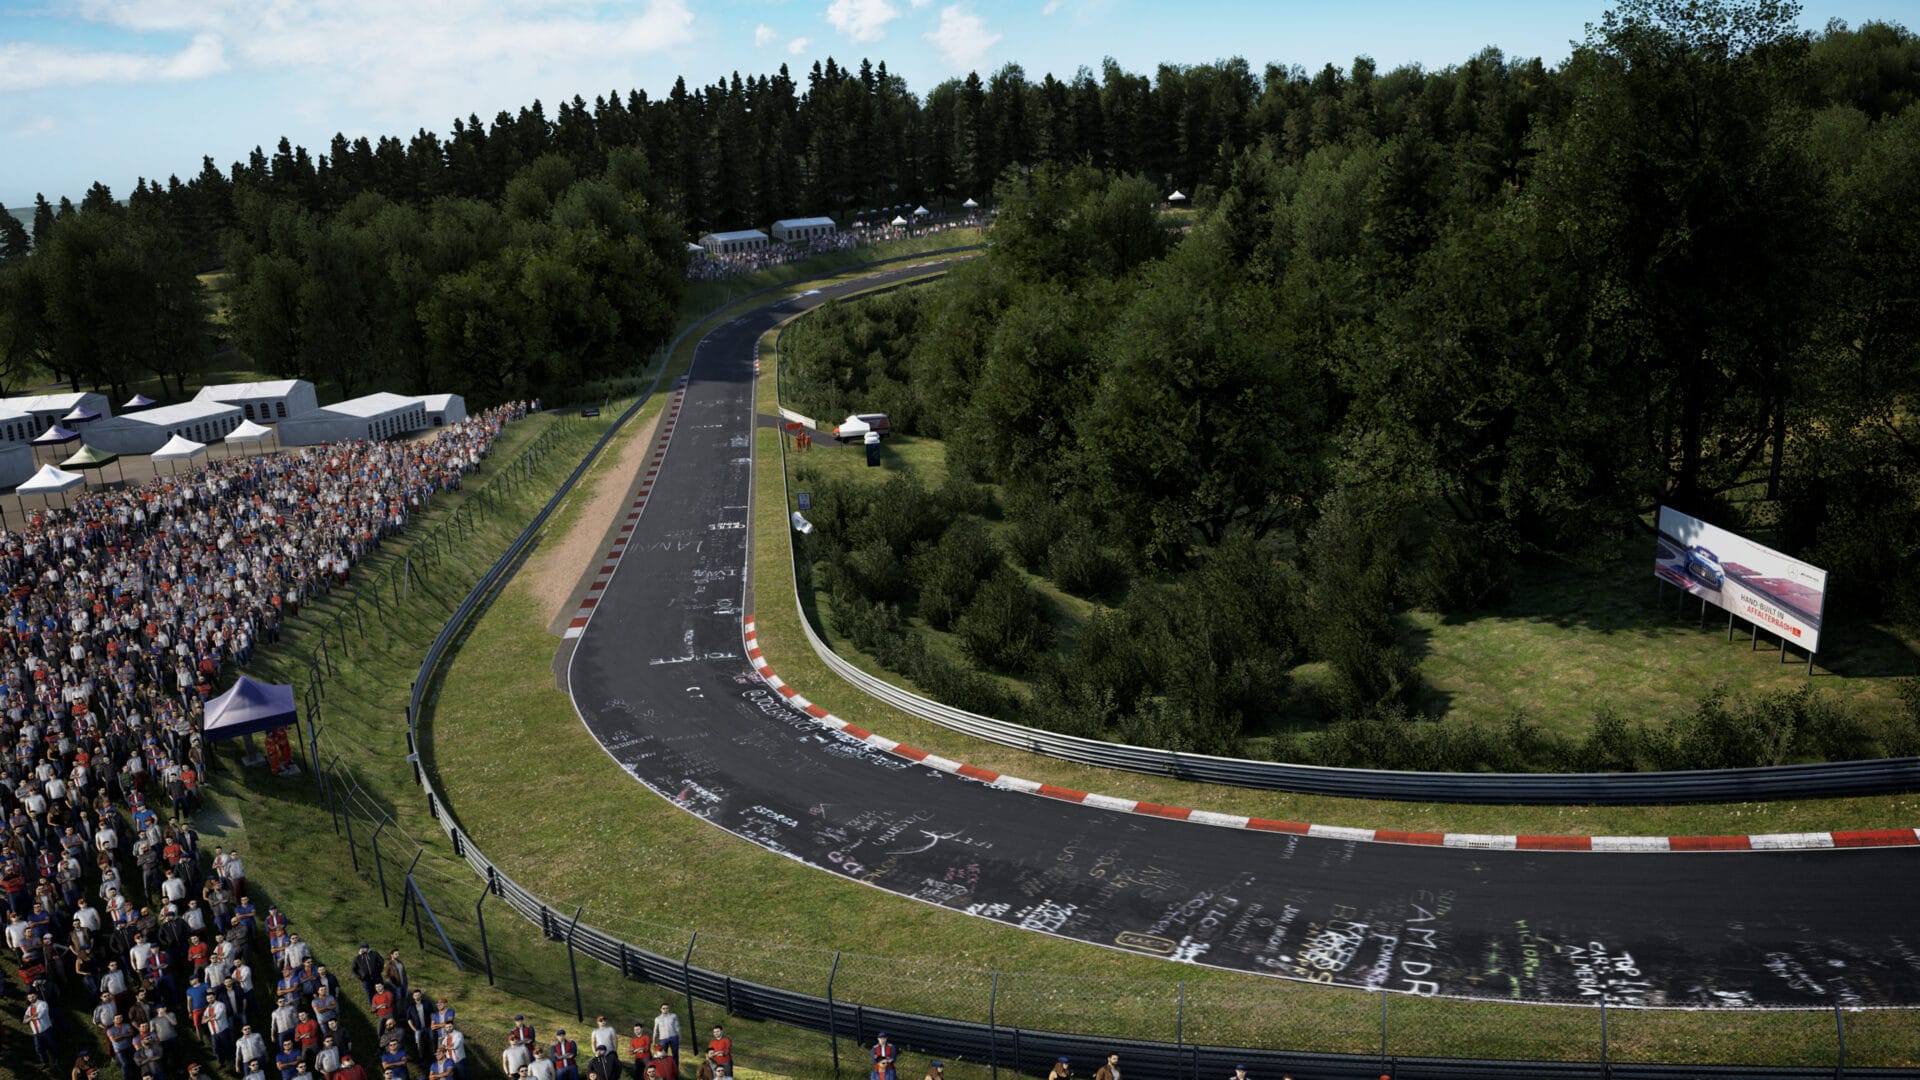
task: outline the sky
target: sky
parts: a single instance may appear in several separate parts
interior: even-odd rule
[[[123,198],[138,178],[191,177],[209,153],[222,168],[285,135],[319,154],[337,131],[351,137],[447,130],[454,118],[545,102],[640,89],[658,97],[682,74],[694,86],[789,65],[796,78],[828,55],[855,67],[862,56],[884,62],[919,93],[950,77],[1016,62],[1035,80],[1048,71],[1065,78],[1110,56],[1134,72],[1242,55],[1260,72],[1269,61],[1316,68],[1367,54],[1384,70],[1409,62],[1439,69],[1489,46],[1557,64],[1609,0],[1476,0],[1468,5],[1416,0],[1240,0],[1183,3],[1160,0],[285,0],[0,0],[0,206],[30,206],[35,192],[77,198],[97,179]],[[1920,28],[1920,0],[1804,0],[1803,25],[1817,29],[1836,16],[1854,25],[1877,18]]]

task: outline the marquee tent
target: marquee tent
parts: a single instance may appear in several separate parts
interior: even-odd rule
[[[44,466],[30,478],[15,489],[16,496],[61,494],[85,483],[84,476],[78,473],[68,472],[49,464]]]
[[[223,441],[229,443],[247,443],[260,441],[272,434],[272,429],[248,420],[244,420],[224,437]]]
[[[56,424],[31,440],[34,445],[61,445],[79,439],[80,435],[58,424]]]
[[[155,462],[166,461],[189,461],[206,453],[208,445],[191,440],[176,434],[165,444],[151,455],[151,460]]]
[[[1186,202],[1188,197],[1176,189],[1168,198],[1168,202]]]
[[[980,206],[977,201],[971,197],[968,197],[962,204],[963,208],[970,209],[976,209]]]
[[[84,472],[103,468],[109,464],[116,464],[119,460],[119,455],[109,450],[84,444],[80,450],[61,463],[63,467],[75,468]],[[120,479],[124,481],[123,466],[116,466]]]
[[[141,394],[137,394],[122,406],[123,412],[136,410],[156,405],[156,400]]]
[[[908,221],[903,216],[897,216],[892,220],[891,225],[898,227],[907,225]]]
[[[923,205],[916,208],[913,212],[915,217],[924,217],[929,215],[930,211]]]
[[[92,421],[100,418],[100,413],[82,406],[76,406],[62,418],[62,422],[83,423]]]
[[[231,689],[209,701],[205,708],[204,735],[210,742],[292,726],[299,722],[292,685],[262,683],[242,674]]]

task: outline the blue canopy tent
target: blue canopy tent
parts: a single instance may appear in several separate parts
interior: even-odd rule
[[[209,701],[205,708],[204,737],[210,742],[297,725],[298,717],[293,688],[289,685],[261,683],[243,674],[231,689]]]

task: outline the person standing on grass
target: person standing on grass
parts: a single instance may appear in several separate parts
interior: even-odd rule
[[[708,1045],[706,1057],[711,1064],[716,1076],[731,1078],[733,1074],[732,1040],[725,1035],[720,1025],[715,1025],[712,1029],[712,1037]]]
[[[633,1032],[629,1039],[629,1056],[638,1071],[652,1055],[652,1043],[651,1036],[643,1022],[637,1021],[633,1024]]]
[[[396,1044],[383,1052],[381,1058],[383,1080],[411,1080],[408,1068],[408,1057],[404,1048]]]
[[[502,1051],[501,1064],[503,1075],[510,1077],[518,1077],[521,1071],[531,1060],[531,1055],[524,1042],[518,1035],[510,1036],[507,1047]]]
[[[528,1049],[530,1057],[532,1049],[538,1045],[536,1033],[532,1025],[527,1022],[524,1015],[518,1014],[515,1017],[516,1024],[509,1034],[510,1039],[517,1039]]]
[[[871,1050],[873,1064],[870,1075],[872,1080],[897,1080],[896,1062],[897,1058],[897,1048],[890,1042],[887,1032],[877,1032],[876,1042]]]
[[[578,1049],[576,1041],[567,1038],[565,1029],[558,1029],[556,1033],[556,1041],[551,1048],[551,1064],[555,1072],[555,1080],[580,1080],[577,1063]]]
[[[407,971],[399,950],[395,949],[391,951],[382,970],[382,981],[399,996],[407,995],[409,985]]]
[[[555,1070],[552,1062],[547,1056],[545,1047],[535,1044],[532,1048],[533,1058],[528,1067],[529,1080],[557,1080]]]
[[[667,1003],[662,1003],[652,1025],[652,1033],[654,1045],[665,1050],[666,1054],[674,1058],[677,1066],[680,1040],[680,1020]]]
[[[350,966],[351,974],[362,982],[369,1005],[373,1002],[376,992],[380,985],[380,980],[382,964],[380,956],[372,951],[369,944],[362,942]]]
[[[1048,1076],[1048,1080],[1068,1080],[1071,1076],[1070,1062],[1068,1057],[1063,1055],[1058,1057]]]
[[[23,1021],[31,1036],[36,1056],[41,1063],[52,1068],[56,1055],[56,1045],[53,1030],[53,1017],[49,1004],[40,998],[38,994],[29,992],[26,999],[27,1003]]]
[[[1106,1061],[1095,1074],[1094,1080],[1121,1080],[1121,1072],[1119,1064],[1119,1055],[1111,1052],[1107,1057]]]
[[[603,1049],[617,1056],[618,1033],[608,1021],[606,1015],[596,1016],[596,1027],[590,1032],[589,1043],[598,1052]]]
[[[596,1046],[596,1052],[588,1067],[588,1080],[620,1080],[622,1067],[610,1043]]]
[[[414,1049],[423,1065],[432,1062],[434,1055],[434,1037],[432,1025],[432,1010],[421,990],[416,989],[411,992],[404,1014],[405,1024],[414,1041]]]
[[[341,1064],[338,1070],[333,1073],[329,1080],[369,1080],[366,1069],[357,1063],[351,1054],[343,1054],[341,1058]]]
[[[940,1061],[936,1060],[929,1063],[928,1069],[923,1080],[945,1080],[944,1075],[944,1063]]]
[[[243,1025],[232,1056],[235,1072],[241,1072],[245,1063],[257,1059],[265,1059],[268,1055],[268,1047],[267,1040],[249,1025]]]

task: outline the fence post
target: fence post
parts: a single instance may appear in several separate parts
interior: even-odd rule
[[[413,921],[416,929],[417,948],[420,954],[424,954],[424,918],[421,909],[424,905],[411,869],[406,876],[406,886],[415,906]]]
[[[1388,1066],[1388,1001],[1387,990],[1380,990],[1381,1010],[1380,1030],[1381,1034],[1380,1042],[1381,1046],[1380,1055],[1383,1075],[1391,1075]]]
[[[1839,1002],[1836,1000],[1834,1007],[1838,1045],[1838,1055],[1836,1065],[1836,1080],[1840,1080],[1845,1076],[1846,1058],[1846,1048],[1843,1016]]]
[[[351,808],[343,796],[340,801],[343,815],[346,823],[346,832],[352,864],[356,874],[360,872],[360,866],[357,853],[357,846],[352,825],[352,819]]]
[[[692,932],[687,950],[683,958],[683,986],[686,1000],[688,1020],[686,1030],[692,1032],[697,1031],[697,1026],[694,1022],[694,1002],[690,972],[691,966],[691,958],[697,945],[698,931]]]
[[[403,903],[400,914],[400,925],[404,927],[409,909],[413,903],[413,898],[411,890],[403,891]],[[421,848],[416,854],[405,875],[405,880],[410,884],[413,872],[423,852]],[[417,913],[414,921],[418,922]]]
[[[494,974],[484,917],[483,908],[484,901],[492,891],[493,883],[493,875],[490,869],[488,881],[483,884],[483,889],[475,904],[475,913],[489,985],[494,985]]]
[[[384,875],[384,868],[378,845],[380,834],[391,821],[390,815],[383,815],[383,819],[371,840],[371,845],[383,901],[383,907],[390,907],[387,886]]]
[[[340,831],[340,826],[332,792],[332,771],[337,765],[340,755],[336,754],[324,771],[323,775],[325,779],[322,785],[322,791],[326,800],[336,837]]]
[[[578,978],[574,947],[574,937],[577,926],[584,908],[584,904],[577,906],[575,915],[569,925],[565,939],[570,972],[575,1000],[577,1021],[584,1023],[584,1015]]]
[[[828,1023],[835,1077],[839,1076],[841,1070],[837,1039],[837,1018],[834,997],[834,985],[842,953],[836,950],[827,982],[826,997],[828,1009]]]
[[[1176,1022],[1176,1047],[1183,1045],[1184,999],[1184,980],[1180,980],[1177,987]]]
[[[1600,1055],[1602,1078],[1606,1080],[1610,1077],[1608,1033],[1608,1020],[1606,1004],[1606,995],[1604,990],[1599,998],[1600,1018]]]
[[[989,1005],[990,1067],[993,1080],[998,1080],[998,1045],[996,1015],[998,970],[991,972]]]

